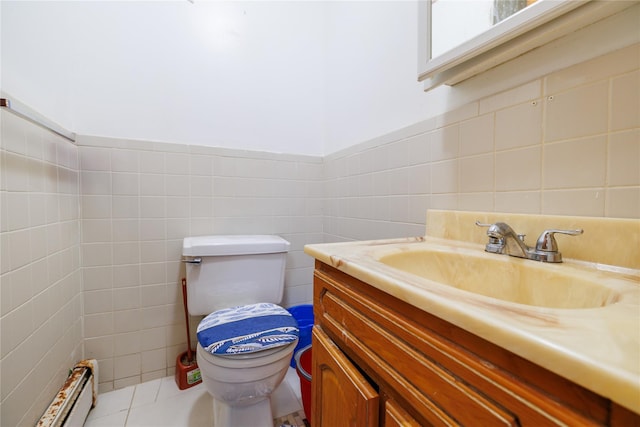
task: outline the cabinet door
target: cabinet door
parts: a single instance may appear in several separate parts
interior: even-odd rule
[[[378,427],[379,399],[378,394],[362,375],[324,332],[317,325],[313,330],[312,337],[313,359],[312,386],[312,409],[311,426],[316,427]]]

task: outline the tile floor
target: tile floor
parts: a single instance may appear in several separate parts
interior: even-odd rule
[[[98,403],[95,408],[90,411],[84,427],[136,427],[140,426],[203,427],[213,426],[212,407],[212,399],[202,384],[183,390],[178,389],[173,376],[172,376],[101,394],[98,397]],[[274,418],[280,417],[302,410],[302,405],[299,378],[294,368],[289,368],[286,376],[282,383],[276,390],[272,396],[272,406]]]

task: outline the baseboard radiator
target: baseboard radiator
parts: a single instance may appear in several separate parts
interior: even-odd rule
[[[51,403],[37,424],[37,427],[82,427],[91,408],[96,405],[98,380],[98,365],[95,359],[85,360],[78,363],[71,372],[64,384]]]

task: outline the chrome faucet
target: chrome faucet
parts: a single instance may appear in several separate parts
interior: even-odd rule
[[[548,229],[542,232],[537,241],[535,248],[527,246],[524,240],[524,235],[518,234],[507,224],[503,222],[497,222],[493,224],[483,224],[476,220],[476,225],[482,227],[488,227],[487,233],[489,240],[485,248],[487,252],[507,255],[544,262],[550,262],[557,263],[562,262],[562,255],[558,250],[558,246],[554,236],[555,233],[571,235],[579,235],[583,233],[583,229],[569,230]]]

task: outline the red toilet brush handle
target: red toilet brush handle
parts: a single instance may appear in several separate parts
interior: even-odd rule
[[[187,297],[186,278],[182,278],[182,288],[183,300],[185,316],[186,329],[187,337],[187,353],[188,363],[191,363],[193,360],[191,347],[190,342],[190,335],[189,318],[187,302]]]

